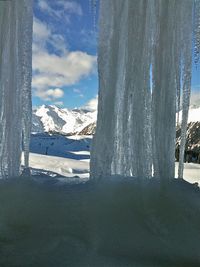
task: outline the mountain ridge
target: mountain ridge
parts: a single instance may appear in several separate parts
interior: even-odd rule
[[[72,135],[76,134],[83,135],[94,135],[96,127],[97,109],[87,109],[87,107],[78,108],[70,109],[64,108],[60,108],[54,105],[43,105],[33,110],[32,128],[32,132],[39,133],[47,132],[48,133],[56,133],[66,135]],[[189,110],[188,123],[196,123],[195,126],[198,127],[198,121],[200,124],[200,106],[195,105],[191,105]],[[179,115],[180,122],[182,117],[182,113],[180,110]],[[193,125],[192,130],[193,131],[195,130]]]
[[[96,122],[97,112],[96,110],[92,111],[85,108],[74,109],[60,108],[56,106],[52,105],[43,105],[34,109],[32,115],[32,133],[52,132],[69,135],[76,134],[80,132],[87,126],[92,123]]]

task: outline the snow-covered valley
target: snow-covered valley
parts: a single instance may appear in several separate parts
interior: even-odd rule
[[[63,177],[69,177],[89,179],[89,171],[90,151],[92,139],[92,135],[87,136],[83,135],[68,136],[64,136],[56,134],[39,133],[37,134],[32,134],[31,138],[30,151],[30,166],[34,175],[43,174],[58,178]],[[185,163],[184,178],[187,182],[194,183],[196,182],[200,183],[200,164],[190,163]],[[178,163],[176,161],[176,178],[177,176]],[[23,154],[22,156],[22,164],[23,162]]]

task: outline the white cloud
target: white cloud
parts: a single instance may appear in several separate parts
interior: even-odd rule
[[[83,106],[83,108],[88,110],[91,111],[96,111],[97,110],[98,102],[98,98],[96,95],[96,97],[92,99],[87,103]]]
[[[63,36],[59,34],[54,34],[56,33],[52,34],[48,41],[54,48],[56,51],[57,52],[61,52],[59,53],[64,54],[66,52],[67,46],[66,42]]]
[[[84,98],[84,95],[82,94],[77,95],[81,98]]]
[[[80,89],[75,88],[74,87],[73,92],[77,94],[78,97],[83,98],[84,98],[84,94],[82,93]]]
[[[63,36],[59,34],[54,33],[50,27],[45,23],[34,17],[33,40],[33,73],[32,85],[37,96],[43,99],[54,99],[48,95],[48,89],[51,88],[62,87],[76,84],[81,79],[87,76],[96,71],[96,56],[92,56],[84,52],[80,51],[75,51],[71,52],[67,50],[67,46]],[[49,53],[47,47],[49,44],[52,45],[54,53]]]
[[[48,39],[51,33],[51,32],[47,25],[39,20],[35,17],[34,16],[33,26],[33,30],[34,40],[37,41],[41,41],[41,40],[43,41]]]
[[[60,86],[58,87],[72,85],[79,81],[82,77],[89,75],[95,68],[96,61],[96,57],[92,56],[80,51],[66,53],[62,56],[58,56],[54,54],[50,54],[46,51],[41,51],[33,56],[33,68],[38,74],[34,75],[33,80],[33,87],[47,87],[54,86],[52,87]]]
[[[65,52],[67,48],[67,45],[65,41],[63,36],[59,34],[53,33],[50,27],[45,23],[34,17],[33,24],[33,53],[35,53],[39,52],[43,50],[47,51],[46,48],[47,44],[51,44],[57,52],[60,52],[60,54],[66,53]]]
[[[47,101],[53,101],[57,99],[62,98],[64,96],[64,92],[63,90],[59,88],[55,88],[55,89],[42,90],[41,88],[41,90],[37,90],[35,91],[35,95],[41,98],[42,100]]]
[[[52,1],[52,2],[44,0],[39,0],[38,3],[39,8],[44,12],[48,13],[51,16],[58,19],[64,18],[67,22],[70,22],[70,18],[69,15],[73,15],[72,14],[80,16],[83,14],[82,9],[80,4],[75,1],[70,1],[62,0]]]
[[[50,7],[45,0],[39,0],[38,2],[38,6],[43,10],[48,11],[50,10]]]
[[[82,93],[80,89],[74,88],[73,91],[77,96],[78,97],[84,98],[84,94]]]
[[[61,18],[61,12],[58,10],[53,9],[50,4],[50,2],[48,2],[45,0],[39,0],[38,3],[39,8],[44,12],[48,13],[49,15],[54,17]]]
[[[73,1],[60,0],[56,2],[56,4],[61,6],[65,11],[70,13],[79,15],[80,17],[83,14],[81,6],[77,2]]]
[[[81,93],[81,90],[76,88],[74,88],[73,91],[75,93]]]

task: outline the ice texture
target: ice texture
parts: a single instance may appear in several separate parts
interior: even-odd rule
[[[100,5],[100,25],[98,59],[99,83],[99,94],[97,127],[93,142],[91,154],[91,178],[99,179],[114,174],[137,177],[158,177],[164,182],[175,177],[175,143],[176,121],[176,111],[180,109],[180,103],[182,103],[182,139],[180,152],[182,156],[185,145],[185,139],[191,83],[192,38],[193,10],[199,5],[199,1],[177,0],[101,0]],[[196,41],[196,55],[198,56],[199,23],[195,22],[194,29]],[[182,177],[183,159],[181,155],[179,171],[179,177]],[[199,20],[199,13],[193,16],[195,21]]]
[[[191,85],[191,79],[192,57],[192,23],[188,23],[184,22],[182,26],[182,37],[183,35],[182,41],[183,39],[182,48],[182,102],[182,112],[181,133],[180,151],[179,160],[178,178],[183,178],[184,160],[184,155],[186,140],[187,123],[188,119],[188,113],[190,101]],[[190,21],[192,21],[192,11],[188,11],[192,9],[193,5],[192,1],[186,1],[185,5],[182,8],[183,16],[183,20]]]
[[[23,59],[22,66],[23,79],[22,82],[22,94],[23,92],[22,105],[23,110],[22,117],[23,142],[24,152],[24,164],[25,168],[29,168],[29,148],[30,138],[32,123],[32,96],[31,92],[32,70],[32,35],[33,15],[32,0],[28,0],[30,1],[24,1],[25,7],[26,9],[24,13],[23,34],[23,43],[21,49],[22,47],[22,61]]]
[[[28,165],[28,154],[29,138],[31,123],[31,76],[32,32],[32,0],[21,0],[19,1],[0,1],[0,83],[0,178],[4,178],[16,176],[20,175],[20,169],[22,145],[22,133],[23,131],[24,139],[26,168]]]
[[[200,55],[200,0],[195,0],[194,15],[194,42],[195,44],[194,49],[195,63],[198,64]]]

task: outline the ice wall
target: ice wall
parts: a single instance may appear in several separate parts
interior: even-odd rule
[[[176,110],[182,99],[184,116],[182,130],[183,148],[184,146],[185,127],[187,120],[188,106],[190,93],[191,77],[192,35],[193,12],[194,4],[200,1],[186,0],[101,0],[100,5],[100,25],[98,61],[99,79],[99,98],[97,128],[93,143],[91,155],[91,178],[97,179],[114,174],[137,177],[152,177],[152,165],[154,171],[153,176],[159,177],[162,181],[166,181],[174,177],[175,161],[175,129],[176,123],[175,118]]]
[[[0,178],[4,178],[18,176],[20,172],[21,155],[22,145],[22,131],[24,135],[26,166],[28,166],[28,145],[31,123],[31,77],[32,31],[32,0],[21,0],[19,1],[0,1]]]

